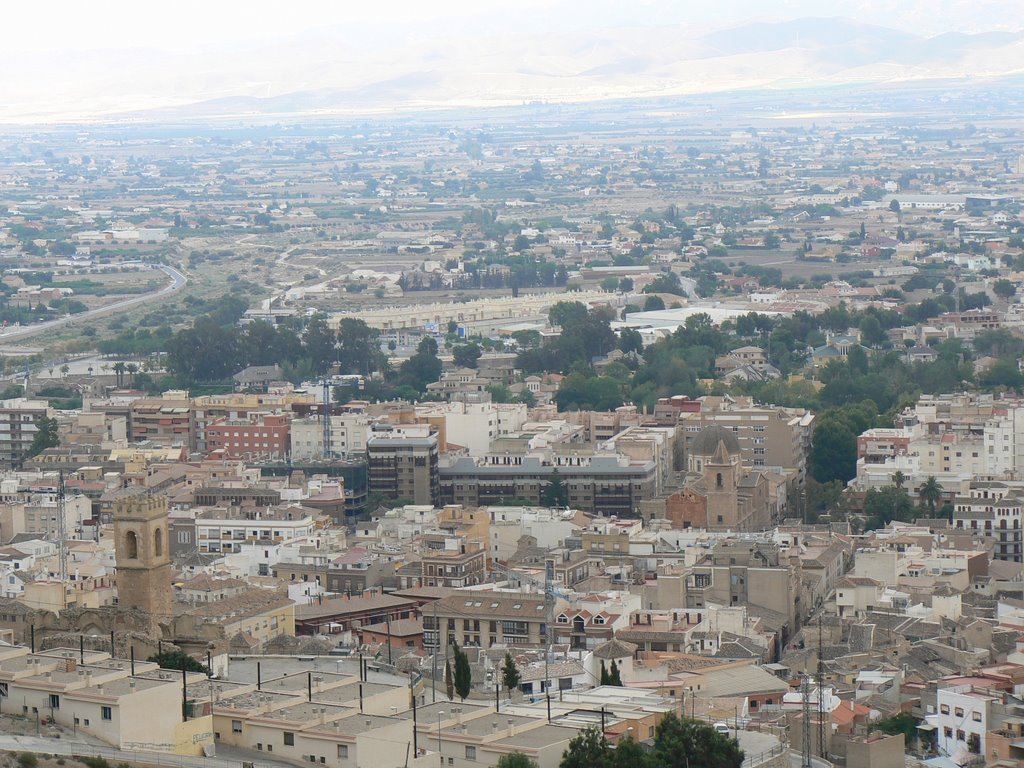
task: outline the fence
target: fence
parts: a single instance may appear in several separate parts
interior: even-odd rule
[[[0,749],[21,752],[58,755],[69,757],[103,757],[115,768],[120,763],[127,763],[174,768],[282,768],[283,763],[265,761],[195,756],[184,756],[165,753],[115,749],[115,748],[69,741],[36,737],[0,737]]]
[[[785,744],[779,743],[770,750],[761,752],[756,754],[746,755],[742,764],[742,768],[752,768],[763,765],[772,761],[780,756],[789,752],[789,747]]]

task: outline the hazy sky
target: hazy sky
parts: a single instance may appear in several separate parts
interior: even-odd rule
[[[358,88],[419,72],[445,71],[447,79],[434,93],[435,103],[466,93],[470,99],[500,91],[521,99],[564,99],[580,93],[572,78],[616,60],[647,57],[671,59],[679,42],[752,20],[781,21],[810,17],[842,17],[928,36],[952,32],[1024,31],[1024,2],[1017,0],[730,0],[400,0],[365,2],[354,0],[60,0],[4,3],[0,50],[0,121],[28,121],[97,116],[239,96],[268,96],[327,88]],[[687,78],[703,84],[721,75],[722,87],[753,86],[769,77],[796,79],[813,75],[816,64],[798,51],[785,60],[733,61],[731,69],[690,67],[627,83],[622,77],[605,96],[624,96],[651,84],[659,92],[688,90]],[[1003,72],[1024,69],[1024,44],[997,62]],[[981,55],[946,75],[984,74],[990,62]],[[456,83],[463,72],[477,80]],[[890,73],[872,71],[868,76],[886,78]]]
[[[528,31],[557,25],[568,31],[597,27],[685,24],[700,29],[723,27],[753,18],[771,20],[815,16],[841,16],[928,35],[949,31],[976,31],[1024,28],[1024,5],[1018,0],[898,0],[731,0],[722,3],[699,0],[494,0],[393,0],[386,2],[357,2],[353,0],[177,0],[173,3],[140,2],[136,0],[42,1],[7,4],[3,11],[4,24],[3,47],[12,52],[56,52],[155,47],[168,50],[265,41],[326,26],[358,29],[366,24],[385,26],[404,23],[430,30],[442,29],[471,34]]]

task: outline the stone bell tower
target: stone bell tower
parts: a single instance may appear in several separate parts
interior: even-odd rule
[[[113,509],[118,600],[119,607],[127,609],[136,608],[149,613],[154,629],[161,623],[168,623],[173,617],[169,547],[168,506],[166,497],[139,496],[116,501]]]

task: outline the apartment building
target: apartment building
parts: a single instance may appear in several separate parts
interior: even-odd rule
[[[0,401],[0,468],[10,469],[18,467],[31,445],[38,431],[39,420],[50,416],[51,411],[46,400],[36,400],[25,398],[14,398]]]
[[[488,452],[493,441],[520,431],[527,419],[527,410],[524,404],[500,404],[489,402],[489,394],[485,402],[456,401],[445,403],[434,403],[417,406],[415,410],[416,421],[436,427],[444,451],[449,445],[465,448],[470,455],[482,455]]]
[[[440,469],[441,494],[445,502],[467,506],[501,506],[505,501],[523,500],[540,507],[546,487],[557,479],[566,488],[569,507],[587,512],[635,518],[637,503],[659,494],[661,487],[658,466],[654,460],[634,461],[623,455],[603,455],[582,452],[570,455],[553,455],[492,454],[480,458],[460,457],[448,461]]]
[[[1021,526],[1024,515],[1024,483],[996,481],[976,481],[966,484],[965,490],[954,499],[953,527],[959,530],[968,531],[974,536],[991,537],[995,542],[992,552],[993,559],[1020,563],[1024,561],[1024,531]]]
[[[330,415],[330,448],[325,454],[324,445],[324,433],[322,417],[294,418],[291,424],[291,440],[290,447],[292,461],[305,461],[321,459],[326,455],[337,458],[356,454],[361,455],[365,454],[370,430],[367,416],[363,413],[346,413]]]
[[[969,685],[938,688],[937,703],[938,714],[936,719],[938,748],[943,755],[965,757],[976,754],[981,759],[985,754],[986,736],[993,718],[993,710],[999,702],[999,697],[983,690],[976,690]]]
[[[278,544],[312,536],[317,527],[313,511],[302,507],[289,506],[247,510],[232,508],[199,511],[195,519],[195,540],[200,554],[215,553],[222,554],[241,551],[244,544]]]
[[[487,577],[487,553],[482,543],[443,535],[426,535],[421,539],[420,554],[421,579],[419,584],[409,583],[402,587],[435,586],[458,588],[484,583]]]
[[[757,468],[771,467],[795,471],[794,483],[802,485],[806,472],[806,460],[810,449],[815,416],[804,409],[775,407],[756,404],[749,396],[736,398],[707,396],[699,399],[699,410],[677,410],[677,423],[682,427],[687,452],[692,441],[707,425],[716,424],[731,431],[737,439],[744,464]]]
[[[287,458],[291,445],[290,424],[290,414],[280,413],[250,413],[247,418],[220,419],[206,426],[205,439],[208,452],[219,451],[228,458],[242,458],[250,460],[275,460]]]
[[[522,645],[539,646],[547,642],[548,608],[543,595],[468,591],[439,599],[423,610],[424,648],[437,648],[439,641],[446,645],[474,646],[488,648],[497,645]],[[567,607],[564,601],[556,600],[555,616]]]
[[[251,412],[287,412],[301,408],[309,408],[315,405],[315,395],[304,392],[294,392],[266,394],[242,393],[236,393],[201,396],[192,399],[195,415],[196,450],[204,453],[208,450],[205,437],[207,425],[225,419],[246,419]]]
[[[133,442],[149,442],[163,446],[184,446],[189,452],[196,449],[195,412],[186,392],[168,391],[160,398],[138,398],[130,404],[129,439]]]
[[[390,498],[406,498],[417,504],[439,505],[441,496],[439,468],[439,445],[437,432],[428,425],[378,425],[373,428],[367,441],[367,452],[370,493],[380,493]]]

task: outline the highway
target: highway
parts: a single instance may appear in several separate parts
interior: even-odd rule
[[[0,344],[30,338],[67,325],[83,323],[93,319],[105,316],[176,293],[187,284],[187,277],[175,268],[164,265],[152,265],[170,278],[171,282],[159,290],[120,300],[110,304],[73,315],[62,317],[32,325],[10,328],[0,333]]]

